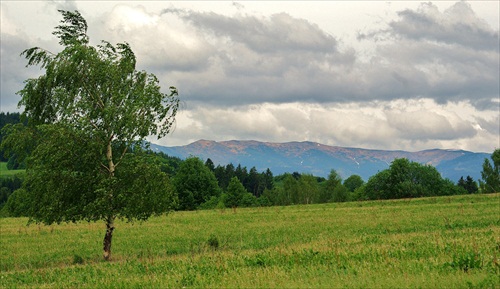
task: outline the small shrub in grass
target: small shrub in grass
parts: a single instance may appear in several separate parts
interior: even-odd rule
[[[73,259],[73,264],[83,264],[84,262],[83,256],[82,258],[80,255],[74,254]]]
[[[269,253],[260,253],[253,256],[244,256],[243,258],[246,266],[253,267],[266,267],[272,264],[272,259]]]
[[[219,198],[215,196],[212,196],[209,200],[201,204],[199,208],[203,210],[213,209],[217,208],[217,206],[219,202]]]
[[[214,235],[212,234],[207,241],[208,246],[213,249],[216,250],[219,248],[219,242],[218,238]]]
[[[467,272],[471,269],[481,269],[483,266],[483,262],[482,258],[479,253],[472,252],[468,252],[460,255],[455,255],[452,262],[450,264],[452,268],[456,268],[460,269],[465,272]]]
[[[196,281],[196,274],[191,266],[189,266],[189,268],[188,266],[184,275],[183,273],[182,279],[181,277],[180,283],[183,288],[188,287],[195,285]]]

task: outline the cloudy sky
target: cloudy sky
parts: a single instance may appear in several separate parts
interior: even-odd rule
[[[38,68],[25,68],[26,61],[18,55],[26,48],[37,46],[56,52],[60,49],[57,39],[51,34],[61,17],[56,9],[79,10],[88,22],[91,44],[98,44],[100,40],[130,43],[138,59],[138,68],[156,74],[165,90],[172,84],[179,89],[182,105],[174,132],[161,140],[151,139],[162,145],[184,145],[200,139],[221,141],[234,139],[276,142],[297,141],[314,141],[329,145],[382,149],[419,150],[437,148],[491,152],[500,145],[499,1],[452,2],[448,1],[429,2],[297,1],[215,2],[119,1],[1,1],[1,111],[16,111],[19,98],[15,93],[22,88],[24,80],[42,73]]]

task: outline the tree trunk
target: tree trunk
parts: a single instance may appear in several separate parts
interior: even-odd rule
[[[112,260],[111,259],[111,252],[112,236],[114,229],[114,217],[108,217],[106,221],[106,232],[104,237],[103,246],[103,256],[106,261]]]
[[[113,137],[111,136],[108,142],[107,146],[106,157],[108,161],[108,165],[109,175],[111,177],[113,177],[115,172],[115,165],[113,161],[113,156],[112,143],[112,139]]]
[[[106,218],[106,231],[103,242],[103,256],[106,261],[111,260],[111,252],[112,236],[114,229],[114,216],[111,215]],[[110,137],[107,147],[106,157],[108,161],[109,177],[112,178],[114,177],[115,169],[115,165],[113,161],[112,146],[112,137]],[[110,204],[114,203],[113,202],[113,193],[114,192],[110,191],[108,196]]]

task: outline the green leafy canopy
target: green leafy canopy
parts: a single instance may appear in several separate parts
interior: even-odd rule
[[[22,97],[19,106],[24,106],[24,116],[29,120],[28,127],[7,126],[3,132],[6,136],[2,145],[9,152],[23,151],[20,155],[28,157],[26,180],[22,195],[18,196],[29,208],[26,213],[34,220],[47,223],[83,220],[105,220],[111,224],[115,217],[146,220],[150,215],[167,211],[175,205],[175,196],[166,175],[161,172],[158,165],[150,155],[145,153],[142,148],[145,138],[151,135],[157,135],[159,139],[169,133],[174,123],[179,103],[177,88],[171,86],[168,93],[161,92],[158,78],[153,74],[136,70],[136,56],[127,42],[114,45],[105,41],[95,46],[91,46],[87,32],[87,23],[80,13],[60,10],[63,19],[53,32],[63,49],[57,54],[38,47],[29,48],[21,53],[27,60],[27,66],[39,66],[44,72],[41,76],[26,80],[24,88],[17,93]]]
[[[136,57],[128,43],[119,43],[115,46],[105,41],[95,47],[89,45],[86,20],[78,12],[61,11],[64,18],[61,25],[57,27],[54,34],[60,38],[60,44],[65,47],[59,54],[53,54],[39,47],[30,48],[21,53],[28,59],[28,65],[38,65],[45,70],[45,74],[35,79],[27,79],[25,86],[19,93],[22,97],[20,104],[24,106],[27,117],[36,124],[45,123],[64,123],[83,130],[92,130],[102,139],[110,138],[125,142],[142,139],[149,135],[165,136],[170,130],[179,104],[177,89],[171,86],[169,95],[160,92],[159,81],[155,75],[136,70]]]

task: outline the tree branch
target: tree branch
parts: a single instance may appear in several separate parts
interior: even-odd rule
[[[115,164],[115,168],[116,167],[119,165],[123,158],[127,150],[127,146],[126,145],[119,159],[117,160],[119,161]]]
[[[106,165],[105,165],[101,162],[100,164],[102,168],[104,168],[109,174],[110,170]]]

